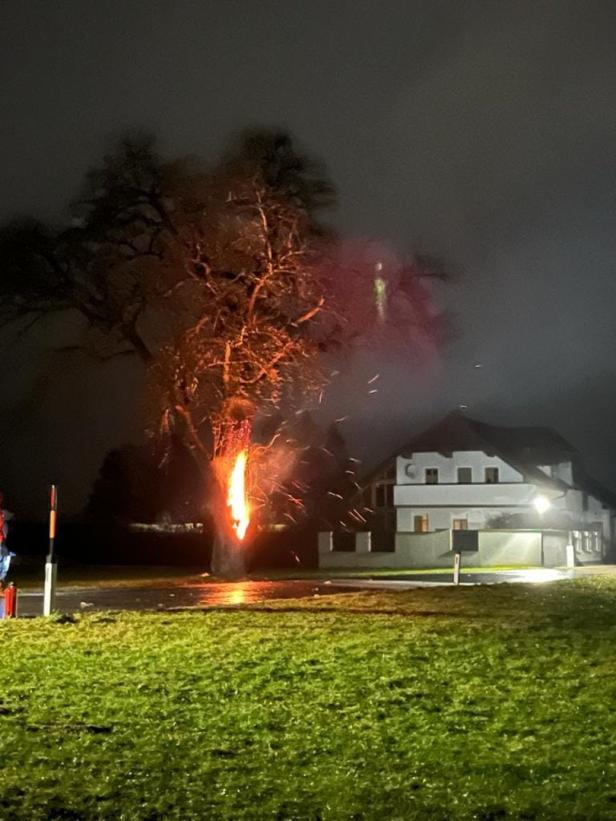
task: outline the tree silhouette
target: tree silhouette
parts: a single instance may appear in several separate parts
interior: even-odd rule
[[[255,414],[282,407],[301,406],[321,389],[326,379],[322,356],[383,325],[383,299],[375,301],[373,263],[354,255],[351,266],[320,217],[334,199],[334,190],[319,164],[297,150],[289,134],[274,130],[253,130],[242,134],[217,163],[208,169],[189,159],[166,161],[159,156],[151,138],[126,138],[87,178],[81,196],[72,204],[73,225],[56,230],[31,220],[13,222],[0,231],[0,317],[25,330],[49,313],[76,310],[86,319],[87,333],[82,346],[96,358],[137,355],[147,368],[149,389],[149,431],[160,439],[179,438],[191,454],[208,484],[215,534],[212,570],[226,576],[243,572],[243,553],[238,547],[225,506],[225,491],[211,467],[231,458],[249,443]],[[406,339],[413,327],[425,332],[435,319],[419,283],[433,270],[417,263],[392,269],[381,287]],[[253,471],[270,464],[262,449],[254,450]]]

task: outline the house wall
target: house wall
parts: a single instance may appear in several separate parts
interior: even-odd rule
[[[427,515],[429,530],[450,529],[457,518],[467,519],[469,529],[486,529],[502,515],[519,513],[534,513],[533,501],[539,494],[548,496],[554,508],[562,514],[562,527],[596,529],[599,523],[602,534],[601,555],[607,555],[613,536],[611,511],[592,495],[573,488],[560,493],[554,488],[549,489],[525,480],[522,474],[498,457],[479,451],[457,451],[448,456],[437,453],[415,453],[412,458],[398,457],[396,461],[396,485],[394,489],[394,505],[396,509],[396,528],[399,533],[410,533],[414,531],[414,516]],[[571,461],[551,466],[540,466],[545,475],[569,483],[573,482]],[[499,483],[485,484],[485,470],[488,466],[499,469]],[[457,470],[461,467],[471,468],[472,483],[458,483]],[[425,484],[425,470],[432,467],[439,470],[438,484]]]
[[[567,524],[573,529],[585,528],[595,529],[599,524],[602,534],[601,556],[608,554],[613,536],[612,521],[612,512],[609,508],[605,508],[601,502],[590,494],[585,494],[581,491],[576,489],[569,489],[564,496],[553,501],[554,507],[563,514],[563,524]],[[582,553],[588,553],[587,549]]]
[[[394,505],[399,506],[432,506],[455,507],[467,506],[474,507],[492,506],[496,507],[525,506],[530,506],[539,492],[534,484],[522,483],[498,484],[457,484],[441,485],[419,484],[395,486],[394,491]]]
[[[468,529],[481,530],[488,528],[495,519],[500,516],[520,512],[520,507],[502,505],[498,507],[473,507],[469,506],[449,507],[430,507],[426,505],[422,507],[397,507],[397,533],[414,533],[414,517],[420,515],[428,515],[428,527],[429,531],[453,528],[453,519],[466,519],[468,523]]]
[[[495,467],[499,469],[499,483],[523,482],[525,477],[497,456],[490,456],[480,451],[455,451],[450,457],[437,453],[414,453],[412,459],[398,457],[396,463],[396,485],[416,485],[425,483],[425,468],[437,468],[439,472],[439,484],[458,484],[457,473],[458,467],[469,467],[472,471],[472,483],[483,483],[485,479],[484,472],[486,467]]]

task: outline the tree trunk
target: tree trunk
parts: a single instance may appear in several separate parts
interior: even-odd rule
[[[238,539],[231,525],[225,496],[226,490],[220,483],[216,476],[215,471],[210,471],[209,478],[209,508],[211,524],[213,532],[210,571],[212,575],[227,579],[234,579],[244,576],[246,572],[245,553],[245,547]]]
[[[204,478],[213,536],[210,570],[213,576],[230,579],[242,577],[246,574],[245,546],[234,531],[227,499],[229,478],[232,462],[242,449],[247,447],[250,437],[250,423],[244,419],[239,420],[231,415],[227,427],[221,436],[222,444],[219,448],[220,454],[212,460],[203,458],[204,448],[195,448],[195,431],[191,426],[190,417],[187,413],[181,416],[185,424],[184,442],[195,459]]]
[[[245,554],[242,544],[230,534],[224,526],[220,527],[214,518],[213,523],[214,530],[210,568],[213,576],[229,579],[235,579],[244,576],[246,572]]]

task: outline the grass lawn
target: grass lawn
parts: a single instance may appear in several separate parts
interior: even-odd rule
[[[317,599],[274,602],[239,611],[166,614],[90,614],[67,619],[0,622],[0,818],[5,819],[305,819],[577,819],[585,821],[616,817],[616,579],[603,578],[536,586],[421,589],[397,593],[353,593]]]

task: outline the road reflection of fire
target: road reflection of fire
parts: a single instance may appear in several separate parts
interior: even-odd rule
[[[246,585],[242,583],[235,584],[228,594],[227,603],[231,605],[239,605],[244,604],[247,600],[247,595],[248,591]]]

